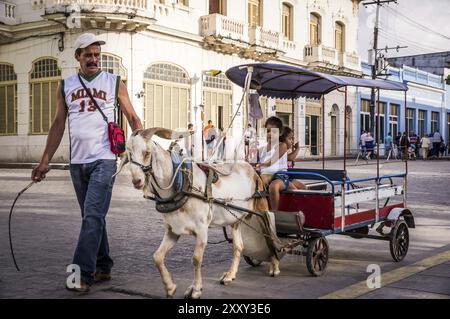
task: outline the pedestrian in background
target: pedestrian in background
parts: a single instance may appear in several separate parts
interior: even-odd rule
[[[430,142],[431,144],[429,137],[426,135],[424,135],[421,140],[421,142],[422,156],[424,160],[427,160],[430,147]]]
[[[432,152],[434,156],[439,157],[440,149],[440,145],[443,140],[442,141],[442,137],[438,130],[436,130],[433,135],[433,152]]]
[[[393,139],[390,131],[387,136],[385,138],[385,154],[386,158],[389,158],[389,154],[392,150]]]

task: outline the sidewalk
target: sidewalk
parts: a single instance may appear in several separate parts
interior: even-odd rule
[[[31,163],[9,162],[0,162],[0,169],[31,169],[39,163]],[[306,158],[296,159],[295,163],[308,162],[321,162],[323,158],[319,156],[317,157],[310,157]],[[50,163],[50,169],[62,169],[66,170],[69,169],[69,163]],[[445,156],[437,158],[428,158],[427,161],[450,161],[450,154],[449,156]],[[330,161],[343,160],[343,156],[329,156],[325,157],[325,161]],[[346,160],[349,161],[356,160],[356,155],[346,156]],[[371,162],[376,162],[376,158],[368,161]],[[380,161],[385,161],[385,158],[380,158]],[[362,162],[365,162],[364,158],[359,160]],[[391,159],[391,162],[400,161]],[[417,159],[416,161],[423,161],[423,159]],[[408,161],[411,162],[411,160]]]
[[[0,162],[0,169],[33,169],[36,165],[37,167],[38,163],[23,163],[17,162],[19,163],[11,162]],[[49,166],[50,169],[65,169],[65,170],[69,169],[69,164],[67,163],[50,163]]]

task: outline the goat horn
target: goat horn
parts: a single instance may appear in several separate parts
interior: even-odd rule
[[[147,129],[140,132],[139,133],[142,137],[146,139],[151,139],[152,135],[156,135],[161,138],[168,139],[176,139],[184,137],[189,135],[189,131],[183,132],[179,132],[169,129],[157,127]]]
[[[121,171],[124,166],[129,162],[129,159],[126,153],[122,153],[124,154],[119,158],[121,159],[118,170],[117,171],[112,177],[113,178],[117,176]]]

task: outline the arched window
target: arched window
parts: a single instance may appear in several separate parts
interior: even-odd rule
[[[336,22],[335,25],[335,48],[340,52],[344,52],[345,50],[345,28],[344,24],[340,22]]]
[[[126,80],[127,78],[127,72],[125,68],[122,63],[121,58],[118,57],[112,54],[107,53],[103,53],[101,54],[100,65],[100,69],[107,72],[117,75],[121,76],[121,80]]]
[[[30,74],[30,134],[47,134],[56,113],[56,99],[58,83],[61,79],[61,71],[57,64],[57,60],[55,58],[48,57],[44,58],[41,58],[33,62]]]
[[[179,67],[168,63],[157,63],[148,67],[144,73],[144,92],[145,96],[144,107],[144,128],[157,127],[161,127],[173,129],[182,128],[186,128],[190,119],[190,79],[186,71]]]
[[[226,77],[223,73],[216,76],[209,75],[205,75],[204,80],[203,86],[206,88],[210,88],[226,90],[232,90],[232,86],[230,81],[229,81]]]
[[[319,45],[321,42],[321,18],[319,14],[315,13],[311,13],[310,16],[310,45],[315,46]]]
[[[293,40],[293,12],[292,7],[290,4],[284,3],[282,5],[282,31],[284,38],[285,38],[291,41]]]
[[[232,87],[231,83],[223,73],[216,76],[206,75],[205,74],[203,82],[203,98],[205,117],[205,122],[212,120],[215,126],[222,130],[228,128],[232,114]]]
[[[100,64],[100,69],[106,72],[114,74],[120,76],[121,80],[126,84],[127,78],[127,72],[125,68],[122,63],[122,59],[119,57],[112,54],[106,53],[101,53]],[[125,116],[121,110],[119,105],[118,109],[119,115],[117,118],[120,126],[124,131],[126,137],[128,134],[128,130],[127,121]]]
[[[14,70],[13,65],[4,63],[0,63],[0,135],[17,135],[17,76]]]

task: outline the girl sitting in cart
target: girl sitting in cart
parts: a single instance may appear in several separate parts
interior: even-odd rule
[[[280,191],[290,189],[306,189],[305,185],[296,180],[290,180],[289,175],[281,173],[288,170],[288,161],[294,161],[299,151],[298,143],[294,144],[294,135],[293,130],[286,126],[282,126],[280,118],[274,117],[270,117],[266,122],[265,126],[267,130],[267,146],[260,149],[259,152],[259,162],[256,166],[256,169],[260,169],[262,179],[267,189],[268,185],[270,205],[272,211],[277,211],[279,206]],[[276,145],[271,145],[272,133],[281,126],[281,133],[279,137],[279,143]],[[288,153],[292,148],[292,152]]]

